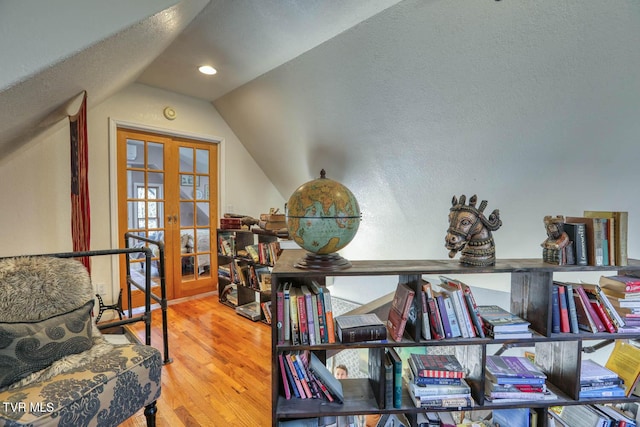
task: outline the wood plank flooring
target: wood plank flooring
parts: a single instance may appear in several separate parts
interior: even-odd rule
[[[164,366],[162,374],[162,393],[158,403],[157,427],[271,426],[271,339],[269,326],[248,320],[236,314],[234,310],[219,303],[215,294],[170,305],[168,306],[169,355],[173,362]],[[161,309],[157,309],[152,312],[152,345],[163,352]],[[141,411],[121,425],[125,427],[144,427],[147,423]],[[137,336],[144,342],[144,325],[142,321],[130,326]]]

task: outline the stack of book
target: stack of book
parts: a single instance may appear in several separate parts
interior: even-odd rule
[[[330,402],[343,403],[344,397],[341,382],[333,376],[323,363],[319,360],[315,354],[308,351],[291,351],[278,354],[281,378],[282,390],[285,398],[290,399],[294,397],[302,399],[324,399]]]
[[[597,363],[590,359],[582,360],[581,366],[579,398],[610,397],[621,397],[625,396],[624,381],[613,371]]]
[[[532,334],[529,328],[530,323],[518,316],[496,305],[485,305],[477,307],[482,318],[483,326],[486,335],[495,339],[516,339],[531,338]]]
[[[486,360],[486,370],[485,395],[487,400],[494,402],[513,402],[533,400],[552,400],[557,396],[546,388],[546,374],[526,357],[489,355]]]
[[[631,276],[619,275],[612,276],[601,276],[599,280],[599,286],[607,297],[617,313],[622,317],[625,324],[623,332],[640,332],[640,278]]]
[[[482,326],[482,320],[471,287],[456,279],[440,276],[441,283],[436,286],[425,280],[422,285],[422,292],[419,296],[422,309],[422,337],[426,339],[437,339],[461,337],[466,338],[481,337],[485,336]]]
[[[411,353],[408,359],[409,367],[406,371],[406,387],[416,407],[433,409],[452,408],[463,408],[472,406],[471,389],[464,379],[465,371],[458,360],[454,355],[418,354]]]
[[[573,427],[577,426],[584,427],[600,427],[602,426],[633,427],[637,426],[635,420],[623,412],[612,406],[597,404],[595,405],[583,405],[561,406],[549,407],[548,412],[552,421],[554,421],[556,426],[569,427]]]
[[[627,246],[628,222],[628,212],[614,211],[588,211],[583,212],[583,217],[565,217],[564,231],[568,234],[577,260],[581,258],[580,254],[586,255],[586,262],[576,262],[579,264],[586,265],[606,266],[610,265],[623,266],[628,265]]]
[[[277,341],[279,345],[289,341],[294,345],[312,345],[335,342],[336,338],[330,290],[313,281],[307,285],[297,285],[289,282],[279,283],[276,293],[276,301]]]

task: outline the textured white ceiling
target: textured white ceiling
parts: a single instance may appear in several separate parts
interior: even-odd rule
[[[294,58],[394,4],[400,0],[332,0],[212,0],[190,25],[139,77],[139,82],[195,97],[213,101],[219,97]],[[219,72],[214,76],[205,76],[194,72],[202,64],[213,65]]]

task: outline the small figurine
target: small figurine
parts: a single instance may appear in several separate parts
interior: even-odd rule
[[[449,258],[453,258],[457,252],[461,251],[460,263],[475,266],[486,266],[495,264],[495,245],[491,232],[499,229],[502,224],[497,208],[486,218],[483,212],[487,205],[487,201],[483,200],[477,209],[475,205],[477,200],[477,195],[471,197],[468,205],[465,204],[467,196],[461,195],[460,199],[453,197],[449,215],[449,227],[445,240],[445,246],[449,251]]]
[[[549,215],[544,217],[544,222],[547,235],[547,239],[541,243],[543,250],[543,261],[548,263],[561,265],[570,264],[575,264],[575,259],[571,242],[568,235],[564,230],[565,217],[561,215],[553,217]]]

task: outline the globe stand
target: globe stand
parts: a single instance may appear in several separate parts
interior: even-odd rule
[[[341,256],[337,253],[325,254],[321,255],[308,252],[305,257],[300,258],[294,263],[294,267],[302,269],[329,271],[334,271],[346,269],[352,266],[351,262]]]

